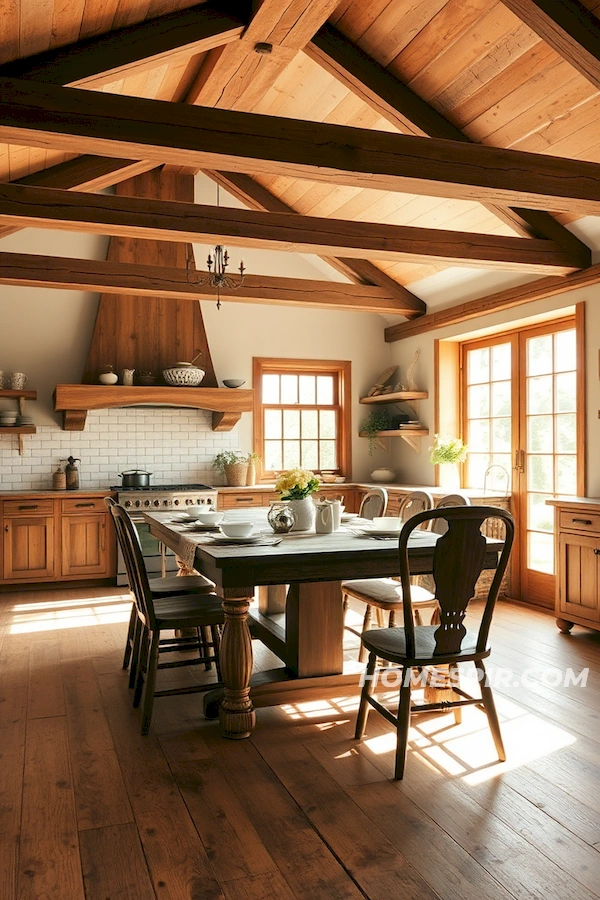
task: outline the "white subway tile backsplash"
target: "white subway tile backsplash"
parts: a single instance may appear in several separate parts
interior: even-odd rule
[[[131,408],[125,412],[121,409],[88,412],[85,432],[65,432],[54,426],[39,426],[35,436],[25,437],[25,456],[19,456],[17,440],[7,436],[0,443],[0,490],[38,490],[50,488],[52,472],[60,461],[71,455],[79,459],[80,479],[82,488],[102,489],[119,483],[119,474],[127,469],[140,468],[154,473],[153,483],[197,483],[216,484],[221,480],[211,465],[214,458],[221,450],[240,448],[236,431],[214,433],[211,428],[211,413],[191,413],[187,410]]]

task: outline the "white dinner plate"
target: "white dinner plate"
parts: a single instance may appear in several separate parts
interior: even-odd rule
[[[181,524],[195,524],[197,520],[194,516],[183,515],[179,515],[171,520],[172,523]]]
[[[399,537],[400,533],[400,530],[386,530],[370,528],[359,528],[358,530],[361,535],[372,537]]]
[[[219,532],[219,526],[212,524],[206,524],[199,522],[192,522],[188,530],[195,532],[206,533]]]
[[[244,537],[231,537],[221,534],[216,534],[211,537],[213,541],[224,544],[253,544],[264,540],[263,535],[251,535]]]
[[[343,512],[341,515],[341,521],[344,522],[348,522],[358,518],[358,514],[356,513],[349,513]]]

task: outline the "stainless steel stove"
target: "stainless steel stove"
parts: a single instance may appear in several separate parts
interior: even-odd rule
[[[217,506],[217,490],[204,484],[165,484],[136,488],[124,488],[112,485],[111,490],[117,492],[117,501],[127,509],[140,537],[146,568],[150,577],[164,575],[170,572],[177,572],[178,567],[173,553],[153,537],[142,515],[143,511],[184,511],[188,505],[205,505],[209,508]],[[124,562],[119,548],[118,552],[117,585],[128,584]]]
[[[205,505],[216,507],[217,501],[217,490],[204,484],[167,484],[165,485],[152,485],[147,487],[133,488],[129,487],[124,489],[120,486],[112,486],[111,490],[118,492],[118,500],[131,514],[136,510],[153,509],[176,510],[191,505]]]

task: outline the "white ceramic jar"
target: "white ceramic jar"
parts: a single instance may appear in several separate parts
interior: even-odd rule
[[[375,482],[382,483],[392,483],[396,476],[394,471],[386,468],[379,468],[372,471],[370,475],[371,479]]]

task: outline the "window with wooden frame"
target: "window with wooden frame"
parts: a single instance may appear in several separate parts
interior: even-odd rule
[[[262,461],[262,479],[271,480],[277,472],[298,467],[318,473],[325,471],[349,476],[351,469],[350,387],[350,361],[255,358],[253,376],[255,400],[254,415],[254,451]]]

